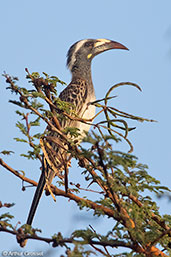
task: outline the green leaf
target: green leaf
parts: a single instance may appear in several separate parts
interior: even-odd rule
[[[21,142],[28,143],[28,141],[24,139],[16,138],[12,138],[17,142]]]
[[[55,81],[61,84],[62,85],[68,85],[63,81],[58,78],[59,77],[54,76],[50,76],[50,78],[51,78]]]
[[[26,126],[22,123],[18,121],[16,124],[16,128],[17,126],[23,134],[27,136],[27,131]]]
[[[10,155],[14,153],[13,151],[8,150],[4,150],[0,152],[0,154],[6,155]]]
[[[39,117],[35,120],[30,122],[29,124],[32,126],[40,126],[40,117]]]
[[[5,221],[9,221],[9,220],[14,218],[14,216],[9,213],[5,213],[1,215],[0,216],[0,220],[4,220],[5,218]]]
[[[16,114],[18,114],[20,116],[24,117],[25,115],[25,114],[21,112],[18,110],[17,109]]]
[[[46,97],[43,93],[39,92],[32,92],[32,96],[37,98],[38,97],[42,98],[43,99],[47,98]]]
[[[33,72],[31,75],[33,78],[38,79],[40,76],[41,75],[37,72]]]
[[[40,133],[36,133],[38,134],[33,135],[33,138],[40,139],[40,137],[43,135]]]

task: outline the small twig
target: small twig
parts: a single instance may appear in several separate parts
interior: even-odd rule
[[[91,247],[104,256],[107,256],[104,251],[103,251],[94,245],[90,243]],[[108,254],[108,256],[109,256],[109,255]]]
[[[23,181],[27,182],[35,186],[37,186],[37,183],[35,181],[28,178],[23,175],[22,176],[20,172],[19,174],[19,172],[8,165],[1,159],[3,158],[0,158],[0,165],[2,166],[13,174],[19,178]]]
[[[94,228],[90,225],[88,226],[91,228],[94,233],[96,233],[96,235],[100,242],[101,240],[101,239],[98,235]],[[107,254],[107,255],[105,253],[103,254],[107,256],[107,257],[111,257],[111,256],[108,251],[106,247],[107,246],[103,246]]]
[[[99,192],[99,191],[94,190],[86,188],[84,188],[80,187],[80,184],[76,184],[72,182],[70,182],[71,185],[75,185],[77,189],[78,187],[79,190],[86,191],[100,194],[104,194],[104,191]]]

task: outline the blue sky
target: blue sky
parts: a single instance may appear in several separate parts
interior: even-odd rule
[[[6,72],[19,77],[25,87],[25,66],[31,71],[46,72],[52,75],[56,75],[69,84],[71,76],[65,65],[67,49],[76,41],[86,38],[106,38],[118,41],[128,47],[131,51],[110,51],[98,56],[93,60],[92,69],[93,80],[97,98],[102,98],[110,87],[117,82],[126,81],[131,81],[139,84],[143,90],[140,94],[136,89],[127,87],[117,90],[118,98],[112,103],[122,110],[145,117],[156,119],[157,123],[141,123],[134,124],[137,128],[130,137],[134,145],[134,154],[139,157],[140,162],[148,164],[150,174],[160,180],[162,184],[171,187],[170,162],[171,156],[170,123],[171,67],[171,21],[170,16],[171,4],[170,0],[163,1],[155,0],[147,1],[125,0],[121,1],[111,0],[101,1],[97,0],[77,1],[57,1],[53,0],[47,1],[23,1],[19,0],[13,1],[6,0],[1,2],[0,17],[1,36],[0,51],[0,73]],[[91,215],[83,217],[75,214],[77,207],[74,203],[69,203],[65,200],[58,200],[55,205],[51,198],[43,197],[33,224],[36,227],[42,227],[44,237],[62,230],[64,235],[68,236],[72,229],[87,226],[92,222],[103,232],[104,222],[98,223]],[[29,162],[18,156],[23,150],[22,144],[15,143],[13,139],[18,133],[15,124],[17,117],[14,111],[14,107],[7,101],[11,97],[10,92],[5,90],[4,78],[0,77],[0,92],[1,96],[0,107],[1,122],[0,133],[0,149],[13,149],[17,155],[3,158],[7,163],[18,170],[25,170],[30,178],[39,179],[39,166]],[[34,189],[30,188],[24,192],[21,191],[21,181],[0,167],[0,189],[2,202],[13,202],[17,203],[10,211],[16,216],[14,224],[20,221],[25,222],[32,198]],[[0,233],[1,243],[0,250],[15,250],[19,249],[13,236]],[[28,242],[25,251],[40,250],[46,251],[51,248],[43,243],[35,242]],[[162,213],[171,213],[169,209],[171,205],[166,199],[159,201]],[[76,180],[79,171],[73,163],[72,178]],[[105,227],[109,225],[106,221]],[[55,256],[55,252],[50,256]]]

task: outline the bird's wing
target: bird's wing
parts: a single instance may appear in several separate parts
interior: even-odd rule
[[[72,103],[75,109],[75,113],[79,116],[80,113],[86,101],[87,97],[88,89],[86,81],[81,79],[77,79],[73,81],[60,93],[59,98],[63,101],[67,102]]]
[[[76,80],[71,83],[63,90],[59,96],[59,98],[63,101],[65,101],[73,104],[74,105],[74,109],[78,116],[80,114],[86,101],[87,93],[87,85],[85,81],[83,80]],[[44,190],[47,182],[47,180],[49,185],[50,185],[56,173],[53,169],[48,167],[48,166],[52,167],[53,166],[45,162],[46,157],[45,159],[43,156],[42,167],[42,173],[37,186],[36,191],[34,195],[27,221],[27,224],[31,225],[38,205],[39,201]],[[61,121],[61,125],[63,129],[67,126],[72,127],[76,127],[77,123],[73,122],[72,120],[66,119]],[[60,156],[59,158],[60,152],[58,147],[52,143],[51,145],[53,149],[52,148],[51,154],[56,155],[56,159],[60,160]],[[50,132],[50,136],[57,137],[58,137],[58,134],[54,132]],[[63,151],[64,153],[64,150],[60,150]],[[48,155],[48,150],[47,153]]]

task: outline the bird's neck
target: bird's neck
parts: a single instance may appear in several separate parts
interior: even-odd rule
[[[91,66],[92,65],[75,65],[72,70],[72,80],[78,79],[82,79],[87,81],[86,82],[90,85],[94,85],[92,83]]]

